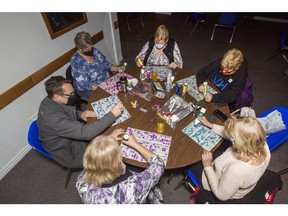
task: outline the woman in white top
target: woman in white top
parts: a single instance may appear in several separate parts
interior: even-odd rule
[[[202,155],[202,163],[204,167],[202,175],[202,185],[205,190],[210,191],[220,200],[239,199],[243,197],[251,191],[265,171],[269,163],[271,155],[270,154],[269,148],[266,142],[266,134],[260,122],[255,118],[244,118],[230,117],[224,124],[225,127],[211,123],[204,117],[199,121],[206,126],[212,129],[212,131],[227,139],[232,141],[232,146],[228,148],[225,152],[213,161],[212,152],[204,151]]]

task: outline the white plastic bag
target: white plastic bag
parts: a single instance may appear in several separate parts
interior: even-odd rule
[[[237,110],[236,110],[230,114],[231,116],[236,113],[240,112],[240,117],[247,117],[256,118],[256,115],[254,109],[253,109],[250,107],[243,107],[241,108]]]
[[[257,118],[261,123],[264,128],[266,135],[269,135],[286,129],[286,126],[283,121],[281,113],[277,110],[276,110],[272,112],[265,117],[261,118]]]

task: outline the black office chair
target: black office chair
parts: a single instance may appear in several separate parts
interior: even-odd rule
[[[52,159],[51,155],[48,154],[45,150],[42,145],[42,143],[39,139],[39,132],[37,124],[37,120],[36,120],[31,123],[31,124],[28,131],[28,142],[29,144],[32,148],[40,153],[45,156],[51,159]],[[67,188],[71,176],[72,170],[73,169],[67,168],[67,172],[65,180],[64,187]]]
[[[75,91],[74,90],[75,97],[76,95],[76,99],[75,103],[76,109],[81,110],[85,109],[82,107],[86,107],[88,103],[88,101],[84,99],[81,98],[77,92],[74,85],[73,84],[73,80],[71,68],[71,65],[69,65],[69,66],[66,70],[66,79],[70,80],[73,86]]]
[[[214,26],[214,28],[211,36],[211,40],[213,40],[214,35],[216,27],[218,27],[230,29],[232,30],[232,34],[230,39],[230,43],[232,42],[234,35],[236,27],[237,17],[237,13],[221,13],[218,19],[218,21]]]
[[[240,199],[232,199],[224,201],[218,200],[215,196],[211,191],[206,191],[198,182],[190,169],[187,175],[180,183],[185,183],[186,186],[191,189],[192,193],[191,192],[190,203],[193,204],[207,204],[205,203],[214,204],[273,204],[276,195],[278,191],[282,189],[283,183],[281,179],[280,174],[267,169],[266,170],[263,175],[259,180],[254,188],[246,195]],[[189,173],[190,170],[190,175]]]
[[[278,191],[282,189],[283,183],[279,174],[270,170],[266,169],[266,170],[263,175],[259,180],[254,188],[246,195],[243,198],[239,199],[232,199],[224,201],[220,201],[214,196],[212,192],[210,192],[210,196],[208,203],[213,204],[273,204],[274,202],[275,197]],[[205,200],[201,199],[201,193],[205,193],[204,189],[201,188],[196,196],[195,204],[196,203],[202,204],[207,203],[207,202],[206,198]]]

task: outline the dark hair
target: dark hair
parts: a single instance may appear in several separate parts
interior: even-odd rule
[[[92,45],[93,45],[92,40],[92,39],[89,33],[87,32],[82,31],[82,32],[77,33],[77,34],[74,39],[74,41],[76,48],[81,49],[85,49],[87,46]]]
[[[55,95],[53,94],[58,94],[60,95],[64,93],[62,86],[65,83],[70,83],[71,85],[71,82],[62,76],[53,76],[50,78],[44,83],[45,87],[47,93],[49,98],[51,98]]]

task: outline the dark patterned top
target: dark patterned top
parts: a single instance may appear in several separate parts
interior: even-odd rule
[[[159,55],[155,53],[156,48],[154,46],[152,50],[152,51],[147,60],[147,65],[167,65],[169,64],[169,60],[167,56],[164,53]],[[175,61],[175,63],[178,63],[180,68],[183,68],[183,63],[181,55],[178,44],[175,42],[173,53]],[[149,47],[149,40],[143,47],[139,54],[138,54],[136,58],[140,57],[140,58],[143,62],[146,55],[146,53]]]
[[[150,166],[142,172],[139,173],[133,172],[133,174],[123,181],[110,187],[94,187],[93,184],[84,182],[82,179],[84,171],[80,174],[76,183],[76,187],[83,203],[88,204],[137,204],[149,202],[150,203],[161,203],[163,200],[162,193],[156,185],[164,172],[164,163],[162,159],[156,155],[153,155],[149,161]]]

